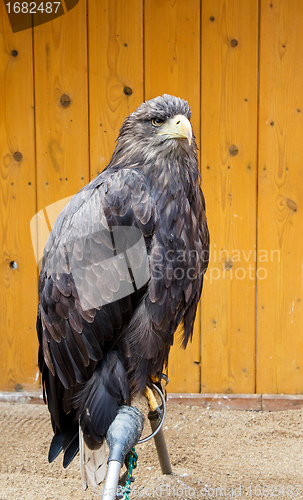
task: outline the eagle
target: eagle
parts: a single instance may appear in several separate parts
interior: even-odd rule
[[[204,197],[201,189],[196,142],[191,123],[191,110],[186,100],[165,94],[144,102],[126,118],[120,130],[112,157],[107,167],[72,198],[56,219],[45,246],[39,280],[39,302],[37,316],[37,332],[39,343],[39,366],[42,376],[44,400],[48,405],[54,434],[49,451],[49,462],[53,461],[63,449],[63,466],[67,467],[78,452],[97,453],[104,445],[104,438],[121,404],[131,405],[133,396],[140,394],[156,380],[160,380],[167,366],[169,353],[178,329],[184,349],[193,334],[193,327],[209,255],[209,235],[206,218]]]

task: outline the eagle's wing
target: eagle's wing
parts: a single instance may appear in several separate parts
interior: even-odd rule
[[[107,170],[78,193],[63,210],[56,221],[46,244],[39,284],[39,303],[37,326],[40,349],[39,358],[50,409],[57,426],[61,427],[60,423],[62,419],[61,404],[65,412],[69,411],[72,405],[70,389],[88,380],[92,375],[97,363],[116,341],[124,324],[129,321],[140,298],[140,286],[144,287],[148,277],[146,273],[147,258],[145,249],[153,232],[155,223],[155,207],[144,178],[136,169],[124,168],[114,172]],[[120,225],[130,230],[119,233],[115,232]],[[127,272],[130,266],[132,273]]]
[[[190,272],[183,286],[187,307],[183,319],[183,327],[184,325],[182,344],[185,349],[188,342],[192,338],[194,322],[197,308],[201,295],[203,283],[204,275],[207,269],[209,261],[209,234],[205,210],[205,202],[203,192],[198,186],[197,188],[196,204],[199,199],[198,206],[192,210],[191,217],[192,221],[190,239],[194,238],[194,255],[190,255],[189,269],[195,269],[195,273]],[[195,254],[200,257],[199,262],[195,261]]]

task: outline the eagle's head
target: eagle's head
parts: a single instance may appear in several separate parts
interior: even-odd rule
[[[144,162],[144,163],[165,158],[178,159],[187,155],[196,156],[196,145],[190,121],[191,115],[191,111],[188,103],[184,100],[168,94],[166,94],[145,102],[126,118],[120,130],[113,158],[115,163]]]

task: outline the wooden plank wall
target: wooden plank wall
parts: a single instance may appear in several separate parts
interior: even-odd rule
[[[211,260],[202,301],[196,322],[193,342],[184,354],[176,342],[170,357],[168,390],[172,392],[279,393],[303,393],[303,333],[301,231],[302,227],[303,87],[302,29],[303,7],[301,0],[131,0],[80,0],[76,7],[62,17],[35,28],[12,34],[2,2],[0,6],[0,224],[1,264],[0,287],[0,390],[35,389],[39,384],[36,357],[35,317],[37,302],[37,268],[31,243],[30,221],[36,212],[76,192],[105,167],[112,153],[119,128],[124,118],[144,100],[166,92],[181,96],[189,101],[193,112],[192,122],[197,139],[211,236]],[[54,206],[41,214],[47,215],[47,227],[52,225],[58,206]]]
[[[207,277],[202,309],[202,392],[254,393],[255,387],[255,321],[256,287],[254,255],[256,243],[257,149],[258,32],[258,2],[252,0],[224,2],[217,0],[212,2],[203,2],[202,21],[202,84],[201,88],[202,104],[201,129],[202,133],[201,158],[203,183],[207,204],[207,211],[211,235],[211,266]]]
[[[0,173],[0,242],[1,254],[0,297],[0,329],[1,333],[0,348],[0,389],[21,390],[24,385],[31,388],[38,384],[37,356],[37,345],[35,331],[37,273],[29,229],[29,222],[36,212],[35,132],[32,38],[32,30],[27,30],[12,35],[4,7],[1,1],[0,8],[0,151],[1,158]]]
[[[303,73],[303,34],[302,30],[303,6],[301,0],[287,1],[262,2],[260,33],[261,52],[260,57],[259,172],[258,245],[267,259],[261,265],[265,270],[258,284],[258,297],[257,320],[258,326],[257,349],[257,390],[270,392],[303,393],[303,295],[302,291],[303,271],[302,248],[301,238],[303,225],[303,168],[302,164],[303,152],[303,89],[302,85]]]

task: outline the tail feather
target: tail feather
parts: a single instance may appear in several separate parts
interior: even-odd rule
[[[78,429],[77,424],[71,427],[64,432],[59,432],[53,436],[49,451],[48,459],[51,464],[63,450],[64,452],[63,465],[65,469],[71,462],[79,450],[78,433]]]
[[[79,450],[79,446],[78,433],[77,433],[68,445],[68,447],[64,449],[63,467],[66,468],[70,464],[77,454]]]
[[[104,441],[99,449],[91,450],[86,444],[83,436],[83,432],[79,424],[79,433],[80,455],[80,462],[81,480],[83,489],[86,490],[89,485],[95,487],[99,485],[103,480],[105,476],[106,472],[106,445]]]
[[[59,433],[54,435],[50,446],[48,457],[49,463],[52,463],[57,457],[63,449],[63,439],[64,433]]]

